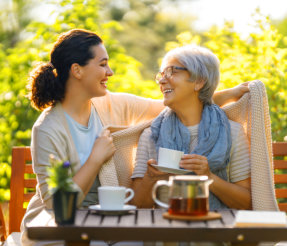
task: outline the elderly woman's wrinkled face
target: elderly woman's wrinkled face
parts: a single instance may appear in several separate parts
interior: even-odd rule
[[[160,89],[164,96],[164,105],[169,107],[174,110],[179,109],[185,107],[190,107],[195,97],[199,98],[197,94],[198,94],[195,90],[195,83],[190,81],[190,75],[187,70],[183,70],[184,66],[175,58],[170,58],[162,65],[164,74],[162,78],[158,82],[160,85]]]

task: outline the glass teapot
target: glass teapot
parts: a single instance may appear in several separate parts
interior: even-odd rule
[[[180,176],[173,176],[169,177],[169,181],[161,180],[157,181],[153,188],[152,193],[152,197],[155,202],[160,206],[168,209],[169,214],[176,215],[193,215],[191,216],[200,215],[206,215],[209,210],[209,204],[208,200],[209,196],[209,186],[213,181],[212,179],[208,179],[208,176],[186,175]],[[161,186],[168,186],[169,188],[168,196],[169,204],[163,202],[157,199],[157,189]]]

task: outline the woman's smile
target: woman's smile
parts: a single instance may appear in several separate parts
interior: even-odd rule
[[[104,88],[108,88],[107,87],[108,78],[104,78],[106,79],[103,79],[100,83]]]
[[[162,92],[164,95],[167,95],[173,92],[175,90],[168,88],[167,89],[163,89]]]

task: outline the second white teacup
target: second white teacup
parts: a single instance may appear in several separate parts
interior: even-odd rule
[[[160,147],[159,149],[158,158],[158,165],[170,168],[179,169],[179,163],[181,159],[181,158],[184,154],[184,152],[171,149],[164,148]]]
[[[132,189],[120,186],[121,187],[111,186],[102,186],[98,188],[99,203],[102,210],[119,210],[123,209],[125,203],[126,203],[132,199],[134,195],[134,191]],[[128,197],[126,199],[126,194],[127,194],[130,193]]]

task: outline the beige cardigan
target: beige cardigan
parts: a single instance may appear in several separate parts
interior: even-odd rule
[[[250,93],[246,93],[240,100],[223,108],[229,119],[241,123],[245,129],[250,143],[251,173],[252,206],[254,210],[279,210],[275,195],[274,184],[273,156],[272,149],[272,144],[271,127],[269,111],[268,98],[264,84],[261,81],[257,80],[249,83]]]

